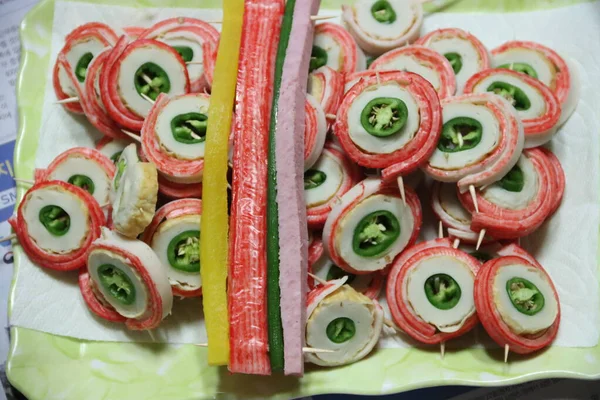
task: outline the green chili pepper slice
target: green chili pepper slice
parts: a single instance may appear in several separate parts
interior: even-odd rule
[[[371,213],[361,219],[354,230],[353,241],[353,249],[356,254],[365,257],[372,257],[380,255],[390,247],[396,240],[399,236],[401,231],[400,224],[396,216],[387,210],[380,210]]]
[[[518,111],[522,111],[527,110],[531,107],[531,103],[527,95],[519,88],[511,84],[504,82],[497,81],[488,86],[487,91],[492,92],[501,96],[505,98],[512,103],[512,104]]]
[[[536,70],[530,65],[525,63],[508,63],[506,64],[501,65],[497,68],[506,69],[508,69],[523,73],[537,79],[538,77]]]
[[[127,163],[125,158],[120,156],[116,164],[116,172],[114,180],[114,187],[116,192],[119,189],[121,180],[124,172],[126,168]]]
[[[313,169],[308,169],[304,174],[304,190],[308,190],[316,188],[322,185],[327,179],[327,175],[323,172],[319,170]]]
[[[368,58],[367,56],[366,63],[367,69],[369,69],[371,65],[377,58],[376,56],[369,56]]]
[[[193,59],[194,53],[192,48],[187,46],[173,46],[173,49],[177,51],[180,55],[182,58],[184,62],[189,62]]]
[[[396,19],[396,13],[390,3],[386,0],[377,0],[371,8],[371,13],[374,19],[379,22],[385,24],[392,24]]]
[[[335,319],[329,323],[326,329],[326,333],[328,338],[334,343],[343,343],[353,338],[356,332],[356,329],[354,321],[346,317],[341,317]]]
[[[517,164],[499,181],[501,187],[505,190],[512,192],[521,192],[523,188],[525,183],[524,179],[524,175],[521,169]]]
[[[451,153],[463,151],[471,149],[477,146],[481,141],[483,132],[483,128],[480,122],[470,117],[456,117],[444,123],[442,131],[437,147],[441,152]]]
[[[116,165],[122,153],[122,151],[117,151],[119,152],[114,153],[110,158],[113,163]]]
[[[189,230],[176,235],[169,243],[167,249],[167,257],[170,265],[174,268],[181,271],[195,273],[199,273],[200,269],[200,255],[199,246],[200,230]]]
[[[445,274],[436,274],[431,276],[425,281],[424,290],[427,298],[433,306],[441,310],[447,310],[451,309],[457,305],[461,297],[461,289],[457,282],[449,275]]]
[[[204,114],[195,112],[186,113],[178,115],[171,120],[171,131],[175,140],[181,143],[188,144],[194,144],[204,142],[206,139],[206,131],[208,123],[208,116]]]
[[[120,303],[124,305],[129,305],[135,302],[136,294],[135,286],[127,274],[115,266],[110,264],[103,264],[98,269],[98,274],[101,285]]]
[[[59,206],[53,205],[49,205],[42,208],[39,213],[39,220],[46,229],[54,236],[63,236],[70,230],[70,216],[64,209]]]
[[[408,110],[406,104],[401,100],[397,98],[387,97],[380,97],[372,100],[364,107],[361,113],[361,123],[364,129],[370,134],[377,137],[388,137],[401,131],[401,130],[406,123],[408,118]]]
[[[75,174],[68,179],[68,183],[81,188],[93,195],[95,190],[95,186],[93,180],[88,177],[89,176],[79,174]]]
[[[462,68],[463,63],[462,62],[462,57],[459,53],[453,52],[448,52],[450,53],[445,53],[444,56],[450,63],[455,74],[458,74],[459,72]]]
[[[545,300],[543,295],[536,286],[536,285],[524,278],[515,277],[507,281],[506,288],[508,295],[514,307],[520,312],[526,315],[533,316],[542,310],[545,304]]]
[[[170,80],[168,75],[163,68],[152,62],[147,62],[140,66],[134,74],[134,84],[137,91],[140,95],[143,94],[155,101],[160,93],[168,93],[170,90]]]
[[[330,268],[327,274],[326,279],[328,281],[342,278],[342,277],[346,276],[348,277],[346,283],[346,284],[350,284],[356,277],[356,275],[349,273],[348,273],[340,268],[336,265],[335,264],[330,266]]]
[[[469,254],[481,262],[484,263],[492,259],[493,258],[490,254],[480,251],[474,251],[470,253]]]
[[[310,63],[310,67],[309,71],[311,72],[317,69],[326,65],[328,60],[328,55],[326,50],[321,47],[313,45],[311,54]]]
[[[84,82],[87,74],[87,70],[89,65],[94,57],[94,56],[90,51],[81,56],[75,67],[75,74],[78,81],[82,83]]]

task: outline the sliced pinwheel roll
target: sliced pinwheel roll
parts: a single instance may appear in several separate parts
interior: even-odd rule
[[[487,69],[476,74],[469,79],[465,85],[464,94],[491,92],[503,97],[509,101],[516,110],[524,125],[525,141],[525,147],[530,148],[539,146],[551,140],[556,132],[561,112],[561,107],[557,98],[549,88],[538,80],[522,73],[506,69]]]
[[[327,66],[338,72],[345,74],[366,69],[366,59],[364,54],[348,31],[338,24],[326,22],[316,25],[313,46],[310,63],[310,72],[322,67]]]
[[[171,313],[173,298],[166,272],[157,256],[148,245],[139,240],[126,238],[104,227],[101,236],[90,247],[87,258],[87,269],[80,273],[79,284],[82,295],[91,312],[100,317],[115,322],[124,322],[127,328],[133,330],[147,330],[156,328],[165,317]]]
[[[202,293],[200,273],[199,241],[200,237],[200,222],[202,210],[201,199],[181,199],[169,203],[158,209],[152,221],[143,233],[142,240],[152,247],[166,271],[174,295],[184,297],[200,296]]]
[[[151,163],[141,162],[136,150],[135,144],[131,144],[124,149],[117,162],[115,175],[111,185],[110,195],[112,206],[112,219],[115,230],[127,237],[136,238],[149,224],[153,217],[156,207],[158,187],[156,167]]]
[[[309,74],[308,89],[308,93],[312,95],[321,105],[325,114],[336,114],[344,92],[344,78],[342,74],[327,66],[324,66],[313,71]]]
[[[95,148],[107,157],[115,164],[116,164],[122,152],[122,151],[132,142],[126,139],[115,139],[108,137],[104,137],[96,143]]]
[[[423,10],[421,2],[417,0],[357,0],[352,6],[342,5],[342,17],[346,26],[361,48],[368,54],[379,55],[391,50],[415,41],[419,36],[423,18]]]
[[[360,360],[370,353],[376,345],[382,330],[384,315],[383,310],[377,302],[357,292],[349,286],[344,284],[346,277],[321,285],[309,292],[307,302],[306,344],[311,347],[330,350],[334,352],[310,353],[305,354],[306,361],[323,366],[335,366],[346,365]]]
[[[464,252],[453,248],[449,239],[437,239],[418,244],[408,249],[399,257],[394,262],[388,277],[386,298],[393,318],[397,325],[414,339],[427,344],[436,344],[462,335],[472,329],[478,321],[473,294],[475,280],[480,266],[480,262]]]
[[[435,30],[420,38],[415,43],[432,49],[443,55],[450,62],[456,78],[456,94],[461,94],[467,80],[476,73],[486,69],[490,68],[490,59],[488,51],[483,44],[473,35],[459,28],[447,28]]]
[[[324,111],[320,103],[311,95],[307,93],[305,108],[306,115],[305,122],[304,151],[304,165],[305,171],[310,169],[318,160],[323,150],[327,134],[327,123]]]
[[[172,47],[180,54],[187,66],[190,83],[190,88],[192,92],[201,92],[205,89],[210,88],[205,75],[204,60],[204,44],[209,43],[216,46],[219,38],[219,34],[217,30],[208,23],[198,19],[185,17],[178,17],[164,20],[156,24],[141,34],[138,39],[155,39],[165,43]]]
[[[55,65],[53,71],[53,87],[58,100],[62,100],[79,96],[78,89],[83,86],[87,75],[87,69],[94,57],[108,47],[114,46],[118,38],[115,32],[107,25],[100,23],[87,23],[79,27],[67,35],[65,39],[65,44],[59,53],[57,60],[64,58],[75,76],[77,82],[72,81],[62,65],[58,61]],[[70,102],[61,104],[69,111],[81,114],[84,111],[79,102]]]
[[[434,88],[441,99],[455,95],[456,89],[456,80],[454,72],[450,63],[446,58],[437,52],[427,47],[415,45],[395,49],[384,54],[373,61],[369,68],[371,70],[396,70],[412,72],[421,76],[427,80]]]
[[[417,196],[412,189],[405,187],[406,203],[402,201],[397,185],[385,185],[380,179],[368,178],[355,186],[343,196],[340,203],[333,208],[326,221],[323,232],[323,241],[332,261],[345,271],[356,274],[365,274],[382,270],[393,261],[396,256],[415,241],[420,231],[422,219],[421,205]]]
[[[168,198],[173,199],[196,198],[202,198],[202,183],[191,183],[189,184],[173,182],[158,174],[158,189],[160,193]]]
[[[404,175],[416,170],[421,163],[430,157],[435,149],[441,129],[442,113],[437,94],[431,85],[422,77],[413,73],[396,71],[381,71],[374,76],[364,77],[347,92],[338,111],[336,121],[333,126],[333,130],[346,154],[356,163],[367,168],[382,168],[382,178],[387,181],[396,179],[400,175]]]
[[[477,312],[484,328],[493,340],[501,346],[509,346],[510,351],[520,354],[531,353],[549,345],[555,339],[560,323],[560,305],[558,294],[550,277],[541,265],[530,255],[514,243],[499,251],[501,256],[485,263],[476,278],[474,295]]]
[[[30,260],[43,267],[61,271],[77,269],[85,265],[87,251],[94,240],[100,236],[101,226],[105,224],[105,217],[99,204],[88,192],[76,186],[68,184],[62,181],[45,181],[34,185],[27,191],[19,205],[16,216],[10,217],[9,222],[15,231],[20,244]]]
[[[576,68],[571,67],[560,55],[553,50],[538,43],[526,41],[510,41],[492,50],[492,67],[497,68],[505,68],[526,74],[539,80],[551,89],[559,100],[562,110],[559,125],[565,122],[573,112],[579,100],[579,79]]]
[[[524,133],[523,126],[515,111],[509,103],[498,96],[489,93],[465,95],[442,100],[443,125],[441,136],[436,149],[426,163],[422,166],[423,170],[434,179],[445,182],[457,182],[460,191],[466,191],[470,185],[479,186],[488,185],[502,178],[516,163],[523,150],[524,142]]]

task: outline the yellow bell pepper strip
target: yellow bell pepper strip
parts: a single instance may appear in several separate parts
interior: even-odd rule
[[[229,358],[229,328],[227,294],[226,289],[228,257],[228,198],[227,194],[228,144],[231,129],[238,65],[244,10],[244,0],[223,0],[224,17],[212,88],[211,102],[209,107],[205,149],[202,198],[205,213],[201,220],[201,232],[211,232],[201,236],[200,244],[201,256],[201,276],[203,287],[203,307],[209,346],[208,351],[208,365],[227,365]]]

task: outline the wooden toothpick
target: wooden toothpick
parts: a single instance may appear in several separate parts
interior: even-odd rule
[[[79,102],[79,98],[77,97],[70,97],[60,100],[58,100],[54,103],[57,104],[61,104],[74,103]]]
[[[478,240],[476,246],[476,250],[479,250],[480,247],[486,233],[486,229],[482,229],[479,233]]]
[[[403,177],[401,176],[397,178],[397,181],[401,197],[404,205],[406,206],[406,199],[404,186]]]
[[[477,198],[475,188],[473,185],[469,185],[469,191],[471,195],[475,210],[478,214],[479,210],[477,200]]]

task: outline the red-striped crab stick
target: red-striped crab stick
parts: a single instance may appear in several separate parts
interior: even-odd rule
[[[327,66],[324,66],[313,71],[309,76],[308,91],[321,105],[326,115],[335,115],[343,96],[344,90],[344,76],[335,70]]]
[[[340,73],[345,74],[366,69],[366,59],[364,54],[348,31],[340,25],[334,23],[327,22],[316,25],[313,45],[310,63],[310,72],[322,67],[327,66]]]
[[[320,103],[311,95],[307,93],[305,108],[306,113],[305,122],[304,149],[304,169],[307,170],[311,168],[318,160],[323,150],[327,134],[327,123],[324,111]]]

